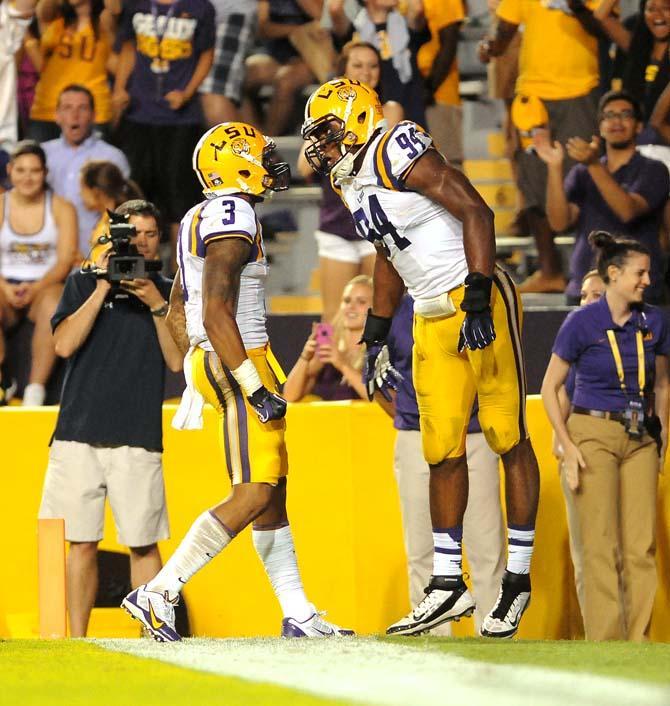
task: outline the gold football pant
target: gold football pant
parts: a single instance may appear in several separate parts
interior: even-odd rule
[[[496,336],[495,341],[483,350],[458,352],[459,335],[465,314],[460,308],[466,287],[462,286],[449,292],[457,313],[451,317],[427,318],[415,313],[414,322],[413,375],[418,403],[424,456],[429,464],[437,464],[445,459],[462,456],[465,452],[465,437],[475,395],[479,403],[479,420],[488,444],[495,453],[504,454],[528,436],[525,407],[526,388],[524,364],[521,342],[522,305],[514,284],[506,272],[497,266],[493,276],[494,283],[491,293],[491,306]]]
[[[288,462],[284,436],[286,425],[285,419],[275,420],[262,424],[230,372],[221,362],[216,353],[196,348],[192,357],[192,378],[195,386],[209,404],[217,410],[221,444],[229,476],[233,485],[252,482],[275,484],[288,473]],[[256,368],[264,386],[271,391],[278,392],[277,379],[268,361],[266,347],[246,351]]]

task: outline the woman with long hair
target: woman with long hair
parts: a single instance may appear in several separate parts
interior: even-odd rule
[[[331,186],[328,177],[319,177],[323,193],[319,218],[319,228],[315,233],[319,255],[320,286],[322,301],[322,318],[329,323],[337,313],[345,284],[358,274],[372,275],[375,257],[374,246],[356,233],[351,215]],[[337,69],[340,74],[350,79],[360,81],[377,90],[380,81],[381,61],[379,53],[373,45],[363,42],[352,41],[345,45],[340,56]],[[390,129],[403,119],[403,108],[395,101],[383,102],[383,96],[379,95],[383,105],[384,115]],[[303,147],[298,160],[298,172],[308,180],[315,176],[305,157]]]
[[[125,201],[142,198],[142,194],[138,186],[131,180],[126,179],[116,165],[108,161],[94,160],[86,163],[82,168],[80,174],[80,189],[83,203],[85,207],[100,214],[100,219],[91,234],[90,240],[91,252],[88,258],[91,262],[96,262],[104,246],[99,246],[98,239],[109,231],[109,220],[108,211],[113,211]]]
[[[642,106],[645,123],[649,118],[663,90],[670,80],[670,61],[668,52],[670,47],[670,0],[641,0],[639,13],[631,31],[613,12],[619,0],[604,0],[593,14],[612,40],[626,56],[622,79],[622,89],[632,95]]]
[[[86,87],[94,97],[95,123],[104,129],[112,118],[111,101],[111,92],[107,77],[108,65],[111,60],[115,25],[114,18],[105,0],[63,0],[62,4],[47,0],[38,7],[38,16],[40,20],[41,38],[39,44],[26,44],[26,51],[40,75],[30,113],[29,136],[41,142],[57,138],[60,132],[57,122],[57,102],[62,89],[71,84],[77,84]]]
[[[19,142],[11,155],[8,170],[11,190],[0,196],[0,366],[5,352],[3,331],[18,324],[26,316],[35,324],[32,341],[32,358],[30,375],[23,399],[24,404],[43,404],[46,386],[56,358],[50,323],[51,318],[56,308],[77,247],[77,219],[74,207],[69,202],[51,193],[46,182],[46,157],[42,148],[33,141]],[[0,406],[5,400],[6,381],[0,392]]]
[[[542,386],[542,398],[562,452],[562,471],[574,509],[579,536],[572,536],[575,553],[582,559],[582,609],[586,640],[644,640],[648,633],[657,580],[655,558],[656,510],[658,471],[663,468],[667,442],[670,336],[665,318],[659,309],[643,302],[644,291],[650,282],[650,250],[636,240],[615,237],[599,230],[588,237],[597,252],[597,270],[604,283],[604,297],[571,313],[560,328]],[[566,421],[559,394],[572,366],[576,374],[569,416]]]
[[[372,278],[367,275],[358,275],[348,282],[343,291],[339,310],[333,322],[332,328],[321,329],[325,335],[319,335],[319,325],[315,324],[298,360],[288,376],[282,393],[288,402],[297,402],[310,395],[325,401],[368,398],[362,379],[362,372],[365,350],[360,342],[368,310],[372,304]]]

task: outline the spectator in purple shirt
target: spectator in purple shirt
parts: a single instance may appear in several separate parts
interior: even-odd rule
[[[593,253],[588,243],[588,234],[594,230],[603,230],[635,239],[647,247],[651,256],[651,283],[645,293],[645,301],[656,303],[661,301],[663,293],[662,259],[659,235],[670,186],[670,177],[664,163],[643,156],[636,151],[635,137],[642,129],[640,105],[629,95],[621,91],[611,91],[602,97],[599,106],[600,137],[593,136],[591,143],[577,137],[571,138],[565,147],[558,142],[551,142],[544,130],[537,133],[533,144],[539,156],[548,166],[547,199],[547,214],[551,227],[558,232],[575,227],[576,241],[570,264],[571,276],[566,292],[569,303],[578,303],[580,285],[583,277],[592,266]],[[563,182],[562,167],[566,150],[569,157],[578,162],[568,173]],[[605,155],[600,157],[601,139],[605,146]]]
[[[578,518],[583,565],[583,620],[587,640],[642,640],[647,636],[656,589],[655,542],[658,464],[663,467],[667,440],[670,337],[662,311],[643,302],[644,291],[649,285],[650,256],[647,247],[633,239],[616,239],[607,233],[595,232],[588,238],[598,250],[597,267],[606,287],[604,297],[569,314],[559,331],[542,387],[542,397],[550,420],[563,451],[563,468]],[[576,371],[572,411],[565,423],[558,394],[572,365]]]
[[[574,500],[574,495],[570,489],[563,468],[562,459],[563,451],[554,432],[553,437],[553,452],[559,463],[559,470],[566,507],[569,537],[569,545],[572,562],[577,597],[582,613],[584,603],[582,546],[579,528],[579,521]],[[580,296],[580,306],[585,306],[601,299],[604,294],[604,283],[597,270],[590,270],[583,278]],[[564,421],[570,416],[571,401],[574,395],[576,371],[572,365],[564,384],[559,390],[558,395]]]
[[[124,119],[117,138],[130,163],[132,176],[148,199],[156,205],[169,225],[174,254],[179,222],[186,211],[201,199],[200,188],[191,168],[192,154],[202,132],[203,116],[196,92],[209,72],[213,62],[215,38],[215,11],[209,0],[130,0],[124,7],[117,40],[121,47],[112,100],[116,122],[124,112]]]
[[[405,545],[408,559],[410,598],[413,605],[420,603],[433,570],[434,543],[429,501],[429,483],[430,469],[423,456],[416,395],[412,381],[413,317],[413,299],[405,294],[394,316],[388,342],[390,355],[395,367],[403,377],[394,401],[394,409],[390,410],[378,394],[377,399],[386,411],[393,413],[395,427],[398,431],[395,444],[394,465],[400,496]],[[500,502],[499,457],[488,447],[477,418],[477,403],[475,403],[467,432],[467,454],[469,489],[468,503],[464,520],[464,533],[477,608],[474,616],[477,635],[482,621],[495,604],[505,567],[505,529]],[[450,634],[449,624],[432,631],[438,634]]]

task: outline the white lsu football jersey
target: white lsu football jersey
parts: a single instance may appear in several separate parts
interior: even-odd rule
[[[431,299],[462,284],[468,273],[463,242],[462,223],[443,207],[421,194],[405,189],[404,181],[417,159],[431,147],[432,139],[421,127],[410,121],[402,121],[392,129],[383,133],[372,140],[356,175],[338,180],[334,185],[352,214],[358,234],[371,242],[381,240],[392,264],[402,278],[411,296],[416,300]]]
[[[236,196],[221,196],[201,203],[189,210],[182,220],[179,229],[177,253],[183,291],[188,336],[192,346],[196,345],[208,351],[214,350],[203,325],[202,281],[206,250],[209,244],[228,238],[242,238],[253,246],[247,263],[242,270],[236,312],[236,320],[246,350],[261,347],[267,343],[265,300],[265,280],[268,270],[263,243],[261,226],[250,203]]]

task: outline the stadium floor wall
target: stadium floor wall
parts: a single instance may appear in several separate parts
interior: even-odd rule
[[[397,493],[392,467],[393,428],[391,422],[377,406],[362,402],[290,404],[287,439],[290,461],[289,508],[298,556],[307,593],[319,609],[327,609],[329,618],[364,634],[379,633],[408,609],[406,570]],[[3,539],[3,579],[0,583],[0,637],[27,637],[25,625],[37,626],[37,543],[36,520],[50,438],[55,422],[56,408],[26,409],[10,407],[0,410],[0,436],[2,440],[4,492],[0,496],[0,535]],[[533,395],[528,401],[528,420],[541,467],[542,485],[533,572],[533,602],[521,626],[520,638],[557,639],[580,636],[580,623],[569,557],[564,505],[555,462],[551,454],[551,431],[539,398]],[[193,633],[202,636],[249,636],[278,634],[281,615],[247,531],[189,583],[185,590]],[[196,516],[229,493],[228,479],[220,462],[215,413],[207,408],[204,431],[177,432],[169,426],[176,407],[164,406],[165,451],[164,462],[172,538],[160,545],[164,559],[169,556]],[[667,471],[661,476],[658,527],[659,585],[650,638],[670,642],[670,484]],[[109,509],[101,548],[118,551]],[[454,635],[472,635],[472,620],[455,624]]]

